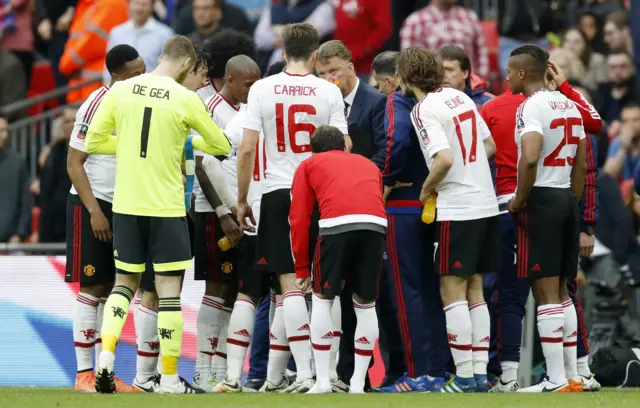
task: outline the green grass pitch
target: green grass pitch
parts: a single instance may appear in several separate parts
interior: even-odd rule
[[[438,408],[543,408],[559,407],[564,408],[640,408],[640,389],[605,389],[598,393],[568,394],[458,394],[454,395],[430,394],[411,394],[393,395],[371,394],[355,396],[340,394],[312,396],[302,395],[281,395],[248,393],[238,394],[176,395],[129,394],[102,395],[74,393],[71,388],[40,388],[6,387],[0,389],[0,408],[46,408],[50,407],[71,408],[115,408],[119,407],[134,408],[209,408],[216,406],[227,408],[251,408],[255,407],[276,408],[336,408],[340,407],[357,408],[415,408],[419,407]]]

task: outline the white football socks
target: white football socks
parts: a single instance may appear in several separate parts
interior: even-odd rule
[[[267,375],[267,380],[276,385],[280,384],[283,379],[286,368],[291,355],[289,345],[287,339],[284,321],[283,305],[282,302],[278,302],[275,310],[273,322],[271,326],[269,335],[270,343],[270,348],[268,360]]]
[[[73,333],[75,350],[77,365],[77,371],[80,372],[88,371],[93,369],[93,365],[94,347],[97,336],[97,311],[100,298],[81,292],[77,295],[74,309],[73,326]]]
[[[537,307],[537,325],[543,352],[545,358],[547,369],[547,373],[550,382],[560,385],[567,383],[564,367],[563,348],[564,322],[564,312],[561,304],[548,304]]]
[[[312,377],[311,368],[311,355],[309,347],[310,333],[309,318],[305,298],[302,291],[289,291],[283,294],[284,314],[284,322],[289,346],[295,360],[297,371],[297,382],[302,382]]]
[[[330,369],[330,360],[333,337],[333,326],[331,312],[333,300],[329,299],[323,299],[314,294],[312,299],[311,330],[311,340],[316,368],[316,381],[319,387],[324,388],[331,388]]]
[[[205,295],[203,298],[197,317],[197,341],[198,351],[196,359],[195,371],[196,376],[206,380],[211,376],[211,361],[216,351],[221,330],[220,319],[224,306],[224,299]]]
[[[137,344],[138,348],[136,362],[136,378],[141,382],[145,382],[157,374],[157,367],[159,358],[160,346],[157,327],[158,325],[158,312],[140,304],[137,308],[136,328],[137,336]]]
[[[577,364],[577,351],[578,329],[578,321],[575,307],[572,300],[570,299],[562,303],[564,311],[563,351],[564,366],[566,378],[571,380],[580,381]]]
[[[241,379],[243,367],[246,356],[254,331],[256,305],[250,301],[242,299],[238,299],[235,303],[230,319],[227,340],[227,373],[226,377],[230,380]]]
[[[469,310],[472,326],[472,350],[473,374],[486,375],[489,358],[488,354],[490,342],[490,316],[486,302],[481,302],[469,306]]]
[[[350,381],[350,387],[353,392],[359,393],[363,392],[364,388],[366,375],[369,368],[369,364],[373,356],[373,352],[379,333],[378,321],[375,306],[375,302],[368,304],[358,304],[354,298],[353,303],[357,322],[354,339],[354,371]]]
[[[473,332],[471,318],[467,301],[459,301],[444,307],[449,348],[450,348],[456,368],[456,376],[463,378],[469,378],[473,377],[472,333]]]

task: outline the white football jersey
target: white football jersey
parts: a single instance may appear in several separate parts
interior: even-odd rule
[[[90,154],[85,162],[84,167],[93,195],[97,198],[111,203],[113,200],[115,181],[116,159],[116,155],[106,155]],[[102,99],[110,88],[105,85],[92,93],[89,97],[80,107],[77,113],[69,144],[73,148],[82,152],[86,152],[84,141],[88,128],[95,113]],[[77,196],[76,188],[72,185],[70,192]]]
[[[218,93],[208,98],[205,102],[212,116],[213,121],[224,131],[227,125],[237,114],[241,105],[231,105],[222,95]],[[222,163],[220,167],[224,172],[224,178],[228,186],[231,190],[235,199],[237,199],[237,179],[235,162],[231,164],[224,164],[230,160],[226,159]],[[195,212],[213,212],[214,210],[204,194],[199,184],[194,183],[195,203]],[[202,152],[196,150],[195,156],[208,156]]]
[[[259,222],[260,210],[260,205],[262,194],[262,185],[265,179],[266,160],[265,143],[264,135],[261,131],[257,146],[252,179],[249,189],[248,200],[252,207],[253,213],[257,223]],[[233,174],[236,179],[232,183],[230,180],[228,185],[237,200],[237,153],[243,137],[244,128],[243,127],[246,116],[246,105],[242,105],[241,111],[228,123],[225,129],[225,133],[231,142],[231,151],[229,159],[223,161],[222,164],[227,167],[234,166]],[[247,235],[253,235],[251,232]]]
[[[498,205],[486,152],[483,141],[491,136],[489,129],[477,110],[475,103],[464,93],[452,88],[442,88],[438,91],[429,93],[413,108],[411,117],[424,156],[428,167],[432,167],[434,154],[450,148],[453,158],[453,164],[445,177],[436,189],[438,193],[437,204],[437,220],[442,221],[460,221],[484,218],[498,215]]]
[[[210,98],[217,94],[217,91],[210,81],[211,80],[207,79],[206,84],[198,89],[196,93],[201,99],[204,102]],[[201,190],[197,176],[195,178],[194,176],[193,194],[198,195],[198,191]],[[196,198],[195,205],[195,211],[199,211],[198,208],[202,208],[202,199],[200,199],[200,206],[198,205],[198,201]],[[195,157],[204,154],[196,150],[194,152]],[[197,132],[191,128],[190,135],[197,135]],[[205,211],[213,211],[207,201],[207,205],[209,209]]]
[[[541,154],[537,166],[537,172],[534,187],[571,188],[571,173],[580,140],[586,137],[582,122],[581,115],[575,104],[558,91],[539,91],[523,102],[518,109],[516,119],[516,143],[518,147],[518,160],[521,156],[521,137],[527,133],[534,132],[541,134],[543,138]]]
[[[311,156],[310,138],[317,127],[324,125],[336,126],[344,134],[348,133],[344,110],[344,103],[340,90],[336,85],[312,75],[295,75],[284,72],[257,81],[250,89],[246,117],[243,124],[244,128],[263,132],[265,137],[267,166],[265,183],[263,184],[264,194],[279,189],[290,189],[295,171],[301,162]]]
[[[208,78],[207,81],[205,85],[199,88],[196,92],[199,97],[204,101],[208,100],[210,98],[216,94],[219,93]]]

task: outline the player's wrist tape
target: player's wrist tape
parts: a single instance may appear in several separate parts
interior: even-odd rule
[[[223,217],[223,216],[231,214],[231,210],[224,205],[221,205],[214,209],[218,217],[219,218]]]

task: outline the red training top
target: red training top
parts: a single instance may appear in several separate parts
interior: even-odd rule
[[[362,156],[335,150],[314,155],[300,164],[294,175],[291,193],[290,223],[292,248],[296,273],[298,278],[310,277],[309,240],[309,230],[315,201],[319,203],[320,217],[320,235],[333,235],[355,230],[369,230],[378,231],[384,234],[387,223],[386,213],[382,196],[383,188],[381,173],[374,163]]]

